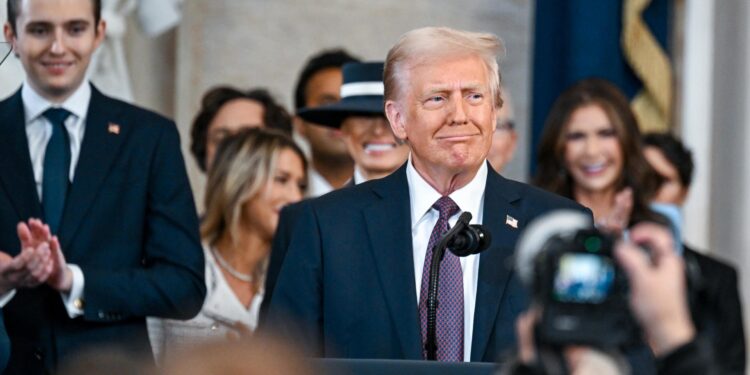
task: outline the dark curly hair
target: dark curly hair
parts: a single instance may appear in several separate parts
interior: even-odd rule
[[[670,133],[650,133],[643,136],[643,141],[645,146],[651,146],[657,148],[664,156],[671,165],[677,170],[680,181],[686,189],[691,185],[694,169],[694,163],[692,153],[683,143]]]
[[[570,87],[558,97],[548,115],[538,147],[537,172],[534,179],[535,185],[552,192],[573,199],[573,180],[564,163],[564,156],[566,144],[565,131],[571,116],[575,110],[590,105],[597,105],[606,113],[615,131],[623,156],[623,170],[617,184],[618,190],[628,187],[633,189],[633,208],[629,225],[645,220],[660,222],[664,221],[649,209],[649,202],[662,183],[662,179],[648,163],[643,154],[643,146],[636,118],[630,107],[627,99],[618,88],[606,80],[595,78],[583,79]]]
[[[258,88],[246,91],[242,91],[229,86],[219,86],[211,89],[205,93],[201,102],[201,107],[193,121],[191,131],[191,143],[190,150],[202,171],[206,172],[206,155],[209,126],[222,107],[229,102],[238,99],[245,99],[257,102],[264,108],[263,123],[266,127],[280,130],[291,136],[292,126],[292,120],[287,110],[277,103],[266,89]]]

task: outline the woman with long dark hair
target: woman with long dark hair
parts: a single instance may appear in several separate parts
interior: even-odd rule
[[[612,84],[604,80],[595,78],[580,81],[561,94],[554,104],[547,118],[539,146],[537,172],[534,181],[538,186],[574,200],[591,209],[598,226],[614,230],[622,230],[637,222],[645,220],[664,221],[649,209],[649,201],[659,187],[660,178],[643,157],[641,136],[636,119],[625,96]]]

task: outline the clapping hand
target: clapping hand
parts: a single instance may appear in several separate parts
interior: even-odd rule
[[[14,257],[4,252],[0,252],[0,293],[4,294],[13,289],[20,288],[29,288],[37,286],[47,281],[54,270],[54,264],[51,254],[50,242],[47,240],[49,229],[44,226],[39,220],[32,219],[28,224],[24,222],[18,223],[17,232],[21,245],[21,252]],[[35,220],[36,224],[31,224]]]

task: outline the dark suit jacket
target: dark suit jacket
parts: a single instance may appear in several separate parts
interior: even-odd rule
[[[319,198],[306,201],[283,213],[281,223],[295,222],[288,249],[273,289],[267,319],[272,327],[318,356],[329,357],[362,358],[421,359],[422,354],[412,253],[410,207],[406,170],[404,166],[388,177],[333,192]],[[512,257],[517,237],[526,224],[538,215],[555,208],[570,208],[590,212],[573,202],[524,184],[504,179],[490,168],[485,191],[483,221],[493,238],[491,247],[480,255],[480,260],[471,357],[471,361],[494,361],[501,352],[513,347],[515,340],[514,326],[516,317],[527,305],[528,298],[512,268]],[[507,214],[518,219],[518,230],[505,224]],[[285,250],[276,247],[284,241],[275,241],[274,257]],[[287,218],[292,213],[299,215],[295,220]]]
[[[303,202],[297,202],[297,203],[285,206],[282,211],[273,240],[272,251],[269,258],[269,263],[267,271],[265,283],[264,298],[261,304],[259,316],[260,325],[262,325],[266,318],[268,309],[283,261],[285,259],[289,243],[291,239],[294,227],[304,207]],[[342,189],[356,186],[353,178],[342,187]]]
[[[191,318],[200,310],[205,295],[203,254],[201,250],[196,212],[179,145],[179,137],[174,123],[153,113],[107,97],[94,88],[87,116],[86,129],[74,178],[68,194],[59,233],[62,249],[67,261],[80,267],[84,275],[84,316],[69,319],[59,294],[47,286],[20,290],[4,310],[6,327],[11,340],[12,350],[8,373],[39,373],[53,370],[61,359],[82,348],[112,341],[148,349],[145,317]],[[20,251],[15,225],[20,221],[43,215],[33,176],[24,123],[24,111],[20,91],[0,103],[0,249],[14,255]]]
[[[746,347],[743,323],[742,307],[739,295],[737,273],[734,267],[717,259],[700,253],[684,244],[685,251],[684,255],[688,270],[692,314],[698,333],[711,348],[713,356],[721,374],[745,374],[746,360]]]

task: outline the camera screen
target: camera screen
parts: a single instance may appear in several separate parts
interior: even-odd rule
[[[553,294],[555,299],[562,302],[581,303],[600,303],[606,299],[614,280],[615,272],[611,259],[597,255],[582,253],[569,253],[561,256],[555,276]]]

